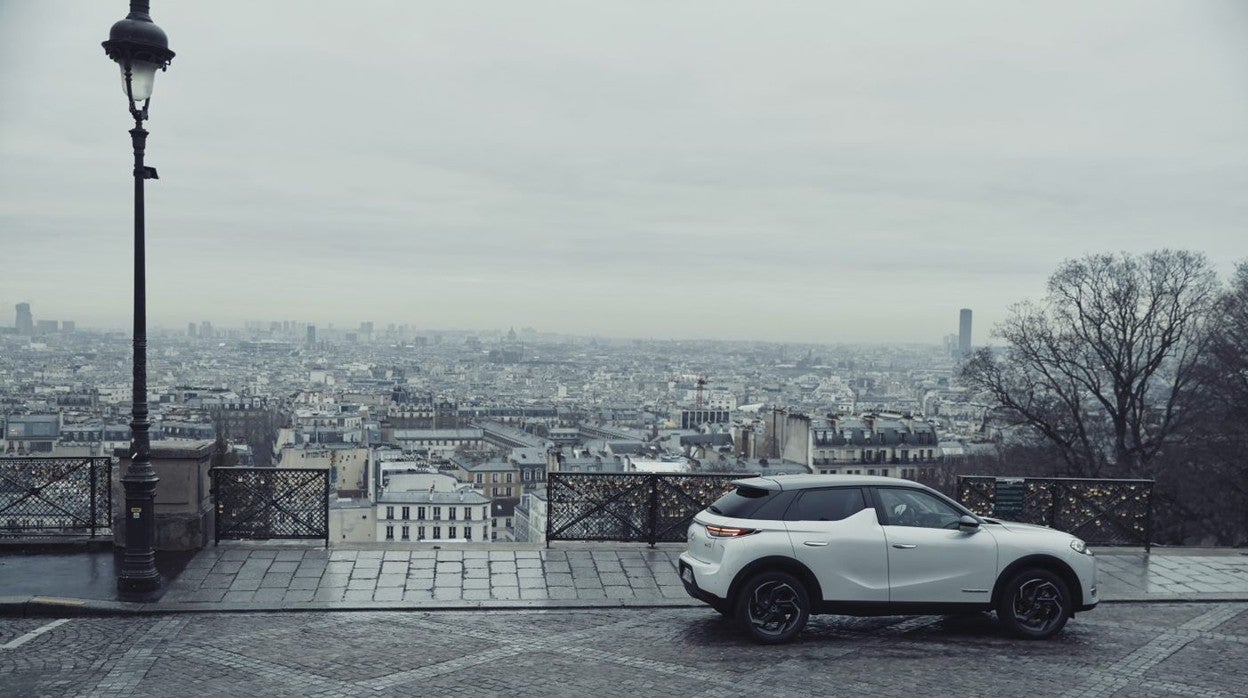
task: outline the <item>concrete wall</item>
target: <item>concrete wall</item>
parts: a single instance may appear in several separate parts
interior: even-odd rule
[[[350,543],[367,543],[376,541],[376,528],[375,511],[370,502],[363,506],[347,506],[337,507],[331,502],[329,513],[329,532],[331,545]]]
[[[151,461],[159,481],[156,486],[154,511],[156,532],[154,548],[158,550],[181,551],[201,549],[213,539],[214,511],[210,491],[211,486],[209,473],[214,445],[212,441],[173,441],[154,443],[151,448]],[[115,454],[119,461],[113,472],[113,507],[114,543],[119,547],[125,544],[125,494],[120,479],[130,465],[129,450],[118,450]]]
[[[788,415],[786,420],[780,454],[784,460],[799,463],[810,466],[812,457],[811,450],[811,420],[807,415],[793,413]]]

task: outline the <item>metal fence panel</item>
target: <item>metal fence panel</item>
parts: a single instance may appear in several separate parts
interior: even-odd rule
[[[225,539],[323,539],[328,546],[329,471],[320,469],[273,468],[230,468],[212,468],[212,491],[215,508],[215,542]]]
[[[0,535],[26,535],[37,532],[52,532],[68,535],[111,533],[112,518],[111,457],[81,457],[67,458],[22,457],[18,458],[0,458]]]
[[[1152,493],[1154,480],[1056,478],[1003,478],[987,476],[959,476],[958,500],[970,510],[980,515],[1046,526],[1070,533],[1093,545],[1140,545],[1151,549],[1152,519]],[[1013,489],[1020,480],[1024,489],[1020,509],[1011,497],[1009,514],[997,513],[997,489],[1005,487]]]
[[[731,482],[750,475],[634,473],[554,473],[547,474],[547,541],[614,541],[655,543],[684,541],[687,527],[693,516],[732,488]]]

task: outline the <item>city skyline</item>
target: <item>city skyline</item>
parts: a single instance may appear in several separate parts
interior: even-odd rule
[[[560,331],[552,328],[510,325],[499,327],[447,327],[425,326],[418,323],[365,320],[338,322],[319,322],[312,320],[277,320],[253,317],[230,320],[188,320],[152,323],[151,328],[157,332],[185,332],[197,337],[203,325],[215,332],[280,332],[292,341],[302,337],[305,344],[316,342],[317,332],[330,332],[336,340],[349,333],[362,333],[378,338],[391,337],[398,332],[409,339],[424,335],[505,335],[519,331],[520,341],[529,335],[587,338],[601,338],[605,340],[738,342],[743,343],[775,343],[794,346],[908,346],[936,346],[949,339],[947,335],[928,340],[900,341],[842,341],[778,340],[762,337],[749,338],[708,336],[642,336]],[[15,305],[16,317],[11,326],[0,323],[0,330],[10,330],[19,335],[39,334],[46,329],[39,325],[50,321],[34,311],[38,303],[23,301]],[[129,332],[131,328],[118,323],[114,325],[85,325],[74,316],[50,320],[64,326],[61,331],[114,332]],[[22,331],[22,315],[32,323],[26,332]],[[969,308],[961,308],[960,314],[967,312]],[[992,346],[991,340],[980,344]],[[365,331],[364,325],[373,326]]]
[[[148,192],[149,318],[164,325],[250,313],[345,323],[363,316],[441,327],[531,326],[584,335],[714,337],[768,341],[931,341],[950,332],[948,308],[975,307],[978,326],[991,329],[1013,303],[1042,295],[1046,278],[1065,257],[1181,246],[1207,253],[1224,275],[1238,257],[1248,169],[1234,154],[1248,146],[1248,99],[1241,93],[1248,50],[1240,40],[1248,15],[1239,3],[1050,4],[1004,10],[995,3],[856,5],[645,4],[609,7],[538,3],[451,7],[375,1],[345,16],[333,4],[155,2],[153,12],[179,56],[156,81],[147,158],[162,174]],[[110,2],[0,4],[0,82],[8,96],[0,127],[0,227],[8,241],[0,304],[37,299],[47,315],[120,328],[129,325],[130,188],[124,100],[98,42],[118,11]],[[322,37],[346,32],[368,50],[330,48]]]

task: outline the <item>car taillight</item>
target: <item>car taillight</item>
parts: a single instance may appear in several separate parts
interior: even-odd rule
[[[708,525],[706,528],[709,535],[713,537],[740,537],[749,535],[757,531],[754,529]]]

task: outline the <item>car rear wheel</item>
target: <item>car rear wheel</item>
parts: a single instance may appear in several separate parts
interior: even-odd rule
[[[1050,638],[1062,629],[1072,614],[1073,606],[1067,585],[1055,574],[1045,569],[1029,569],[1015,575],[1003,590],[997,604],[998,619],[1004,629],[1020,638],[1037,640]]]
[[[736,618],[754,639],[764,644],[776,644],[790,641],[803,629],[809,617],[810,603],[805,585],[796,577],[785,572],[771,571],[755,575],[742,588],[736,601]]]

